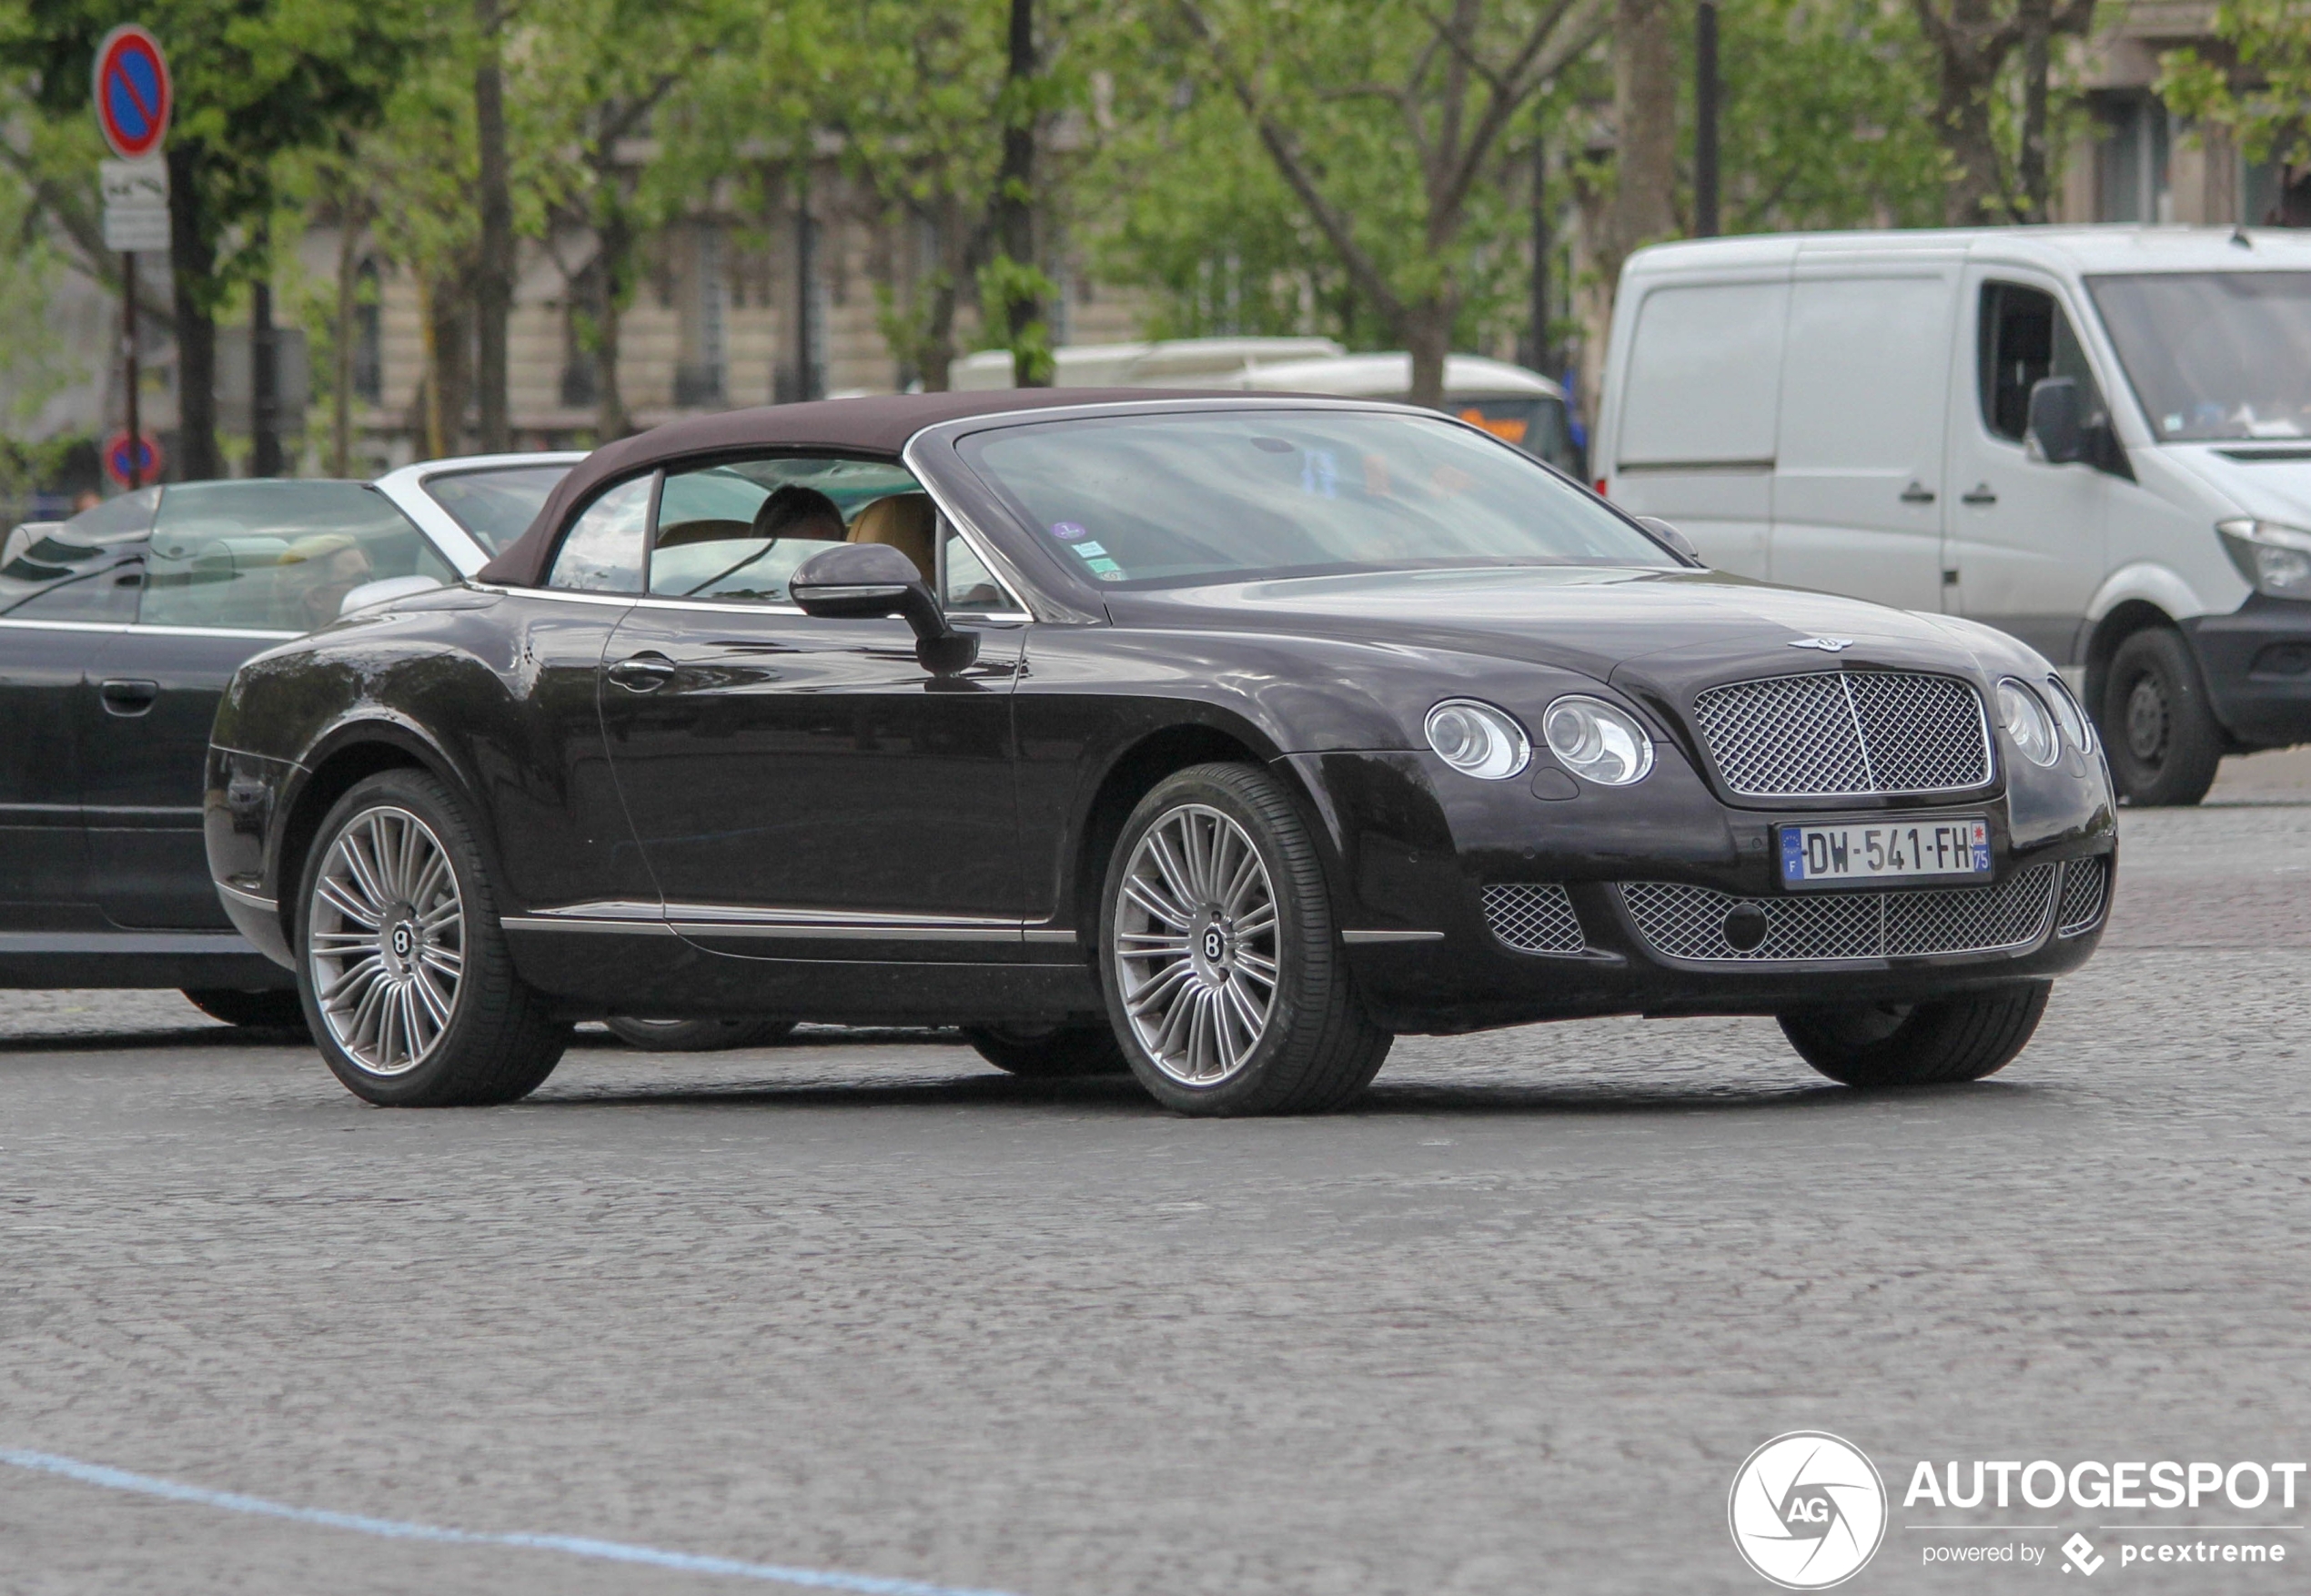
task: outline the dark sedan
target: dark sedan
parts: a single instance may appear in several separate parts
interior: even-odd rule
[[[1857,1086],[1973,1079],[2003,1066],[2030,1038],[2053,978],[2083,964],[2098,940],[2115,851],[2112,789],[2084,716],[2043,657],[1983,626],[1721,577],[1534,459],[1458,420],[1376,402],[1074,391],[835,401],[701,418],[604,448],[569,474],[523,537],[468,583],[355,615],[244,665],[220,709],[207,769],[207,855],[234,922],[297,977],[325,1059],[354,1093],[385,1105],[504,1102],[547,1077],[577,1017],[713,1015],[963,1025],[993,1061],[1029,1075],[1131,1070],[1162,1103],[1189,1113],[1294,1112],[1343,1104],[1378,1070],[1392,1037],[1610,1013],[1775,1015],[1809,1063]]]

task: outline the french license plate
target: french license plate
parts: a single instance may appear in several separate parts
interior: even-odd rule
[[[1988,877],[1992,868],[1987,821],[1977,815],[1929,820],[1911,819],[1850,824],[1778,826],[1781,868],[1785,887],[1807,887],[1901,878]]]

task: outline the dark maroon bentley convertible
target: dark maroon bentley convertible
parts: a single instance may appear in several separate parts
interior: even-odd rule
[[[566,477],[526,534],[471,580],[369,610],[251,660],[217,717],[206,791],[208,861],[236,924],[295,975],[324,1056],[350,1090],[384,1105],[503,1102],[548,1076],[577,1017],[728,1015],[961,1025],[992,1061],[1024,1075],[1132,1071],[1162,1103],[1189,1113],[1306,1112],[1343,1104],[1372,1079],[1397,1032],[1455,1032],[1600,1013],[1775,1015],[1804,1059],[1864,1087],[1981,1077],[2021,1050],[2056,977],[2090,956],[2112,883],[2114,798],[2088,722],[2044,658],[1980,624],[1761,585],[1701,570],[1671,528],[1633,520],[1534,459],[1452,419],[1376,402],[1084,392],[940,395],[799,405],[685,421],[601,449]]]

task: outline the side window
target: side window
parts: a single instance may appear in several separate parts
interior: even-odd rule
[[[449,583],[458,578],[415,526],[385,497],[359,484],[332,481],[258,480],[180,484],[165,490],[155,521],[138,621],[142,624],[303,632],[334,621],[348,592],[370,581],[420,573]]]
[[[142,578],[144,548],[162,491],[157,487],[115,498],[61,524],[20,528],[8,537],[5,564],[0,564],[0,614],[15,619],[89,621],[129,621],[135,619]]]
[[[1010,608],[1011,601],[974,551],[943,517],[938,522],[941,538],[942,598],[943,606],[952,611],[983,611]]]
[[[656,476],[649,473],[615,486],[597,497],[569,530],[556,553],[547,583],[550,588],[631,594],[641,591],[645,531]]]
[[[2019,285],[1993,282],[1983,286],[1978,339],[1979,388],[1983,425],[1993,435],[2020,445],[2026,430],[2030,391],[2036,382],[2050,376],[2076,378],[2088,417],[2099,416],[2105,408],[2081,346],[2059,303],[2048,292]]]
[[[846,541],[886,541],[899,546],[927,572],[933,557],[929,502],[909,473],[890,463],[825,457],[773,456],[717,462],[667,473],[651,535],[647,591],[656,596],[787,602],[793,571],[830,544]]]

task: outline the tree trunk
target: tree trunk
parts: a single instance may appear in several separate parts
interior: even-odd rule
[[[180,481],[206,480],[224,475],[215,431],[216,339],[209,294],[215,265],[215,244],[207,236],[201,203],[202,166],[197,146],[183,142],[168,150],[173,293],[177,338],[177,381],[179,418],[172,475]]]
[[[479,449],[484,452],[505,452],[511,448],[509,395],[508,338],[516,263],[511,209],[500,45],[502,33],[501,0],[475,0],[475,19],[482,50],[474,82],[479,171],[479,254],[474,275]]]
[[[1008,264],[1001,275],[1004,326],[1013,349],[1014,385],[1021,388],[1051,386],[1053,376],[1041,298],[1034,287],[1038,264],[1034,221],[1034,165],[1036,131],[1031,88],[1038,68],[1034,33],[1034,0],[1010,0],[1006,92],[1013,105],[1004,130],[994,214],[998,254]]]
[[[1993,225],[2010,219],[2004,202],[2005,183],[1993,130],[1991,99],[1997,75],[2012,47],[2012,36],[1992,15],[1992,0],[1953,0],[1949,14],[1936,27],[1938,63],[1936,125],[1941,143],[1955,170],[1944,195],[1944,224],[1955,227]]]
[[[2044,223],[2050,212],[2050,163],[2047,146],[2049,107],[2051,0],[2018,0],[2017,12],[2023,54],[2024,112],[2017,166],[2017,179],[2023,203],[2023,222]]]
[[[472,399],[470,348],[472,328],[466,284],[452,278],[426,278],[421,275],[421,309],[427,364],[421,398],[425,407],[422,424],[430,458],[441,458],[465,452],[466,414]]]
[[[1409,403],[1434,409],[1444,408],[1446,362],[1450,348],[1457,307],[1448,299],[1428,298],[1407,308],[1403,327],[1411,369]]]
[[[269,278],[269,249],[260,247],[259,275],[252,285],[248,348],[250,369],[251,476],[262,478],[281,476],[285,465],[281,441],[278,345]]]
[[[628,435],[632,427],[619,386],[621,318],[624,289],[633,247],[632,231],[621,207],[613,199],[597,226],[598,253],[593,278],[596,288],[594,350],[597,445],[608,443]]]
[[[1678,81],[1672,45],[1669,0],[1617,0],[1614,31],[1614,108],[1618,137],[1614,208],[1614,269],[1641,245],[1678,234],[1674,188]]]

